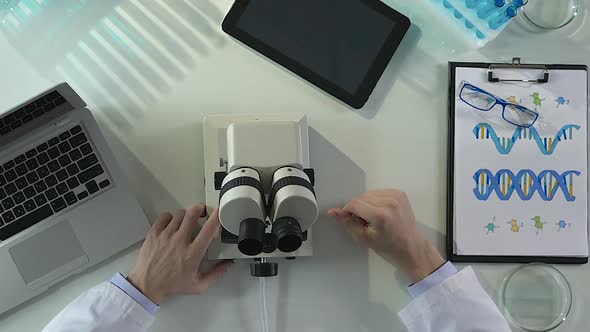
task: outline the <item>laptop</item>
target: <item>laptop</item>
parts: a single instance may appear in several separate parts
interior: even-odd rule
[[[88,268],[143,239],[149,227],[149,223],[138,203],[128,189],[125,179],[94,118],[79,95],[65,82],[0,115],[0,314],[43,292],[56,283]]]

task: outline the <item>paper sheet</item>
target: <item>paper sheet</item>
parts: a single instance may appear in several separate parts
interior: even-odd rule
[[[460,255],[527,256],[561,256],[588,257],[588,203],[587,176],[588,168],[587,125],[588,121],[587,72],[582,70],[551,70],[548,84],[517,83],[487,83],[487,69],[475,68],[457,68],[456,77],[455,118],[454,195],[454,227],[455,253]],[[539,113],[540,117],[532,128],[523,130],[502,120],[502,107],[497,105],[488,112],[479,111],[459,99],[461,81],[466,81],[507,101],[519,104]],[[511,78],[539,77],[539,71],[510,71]]]

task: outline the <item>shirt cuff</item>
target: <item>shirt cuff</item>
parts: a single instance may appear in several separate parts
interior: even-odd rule
[[[447,262],[434,272],[427,277],[421,281],[408,287],[408,290],[412,298],[416,298],[427,291],[433,287],[438,285],[442,283],[446,280],[455,275],[458,271],[451,262]]]
[[[127,280],[121,273],[117,273],[109,282],[118,288],[125,293],[146,310],[149,314],[155,315],[160,307],[154,303],[142,293]]]

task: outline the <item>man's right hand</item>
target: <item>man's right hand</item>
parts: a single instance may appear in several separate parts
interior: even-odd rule
[[[393,260],[415,282],[420,281],[442,266],[445,262],[440,254],[418,227],[411,205],[405,193],[397,190],[380,190],[369,192],[351,201],[342,208],[334,208],[328,211],[329,215],[345,226],[356,242],[366,246]]]
[[[152,226],[140,251],[138,262],[127,279],[140,291],[154,303],[159,304],[166,298],[170,296],[184,294],[200,294],[204,292],[223,276],[234,263],[230,261],[218,263],[210,270],[202,273],[198,268],[213,238],[219,233],[220,225],[218,217],[218,210],[214,211],[201,229],[199,225],[199,220],[205,213],[206,207],[202,204],[197,204],[186,211],[181,209],[174,216],[169,213],[162,214]]]

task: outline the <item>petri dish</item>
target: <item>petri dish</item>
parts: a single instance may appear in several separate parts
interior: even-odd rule
[[[570,285],[564,275],[555,268],[549,265],[541,263],[533,263],[520,266],[509,273],[503,283],[500,293],[500,307],[506,317],[516,325],[526,331],[539,332],[551,331],[563,323],[570,312],[572,304],[572,293]]]
[[[572,22],[577,16],[580,11],[581,4],[581,0],[529,0],[522,10],[527,21],[539,28],[547,30],[553,30],[563,28]]]

